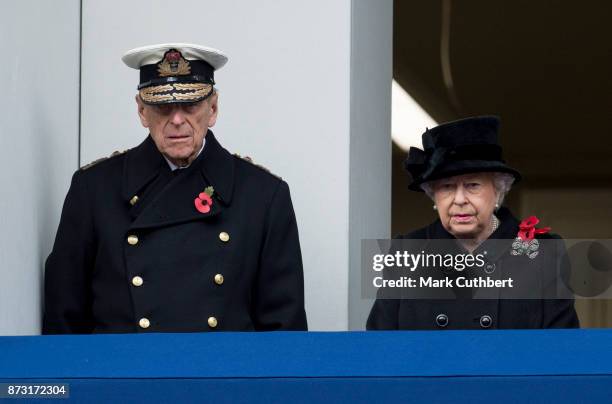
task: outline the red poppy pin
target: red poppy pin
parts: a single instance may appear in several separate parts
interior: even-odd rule
[[[205,188],[204,192],[199,193],[198,197],[194,199],[195,208],[201,213],[205,214],[210,212],[213,202],[212,197],[214,193],[214,189],[211,185]]]
[[[550,231],[550,227],[548,227],[537,229],[535,226],[539,223],[539,219],[535,216],[531,216],[528,218],[523,220],[519,225],[519,230],[518,235],[512,245],[512,255],[525,255],[532,259],[538,255],[539,251],[539,241],[535,239],[535,235],[540,234],[545,234]]]
[[[545,234],[549,232],[551,228],[547,227],[538,229],[534,227],[539,223],[539,219],[535,216],[531,216],[528,218],[523,220],[519,225],[519,230],[518,235],[521,240],[528,241],[533,240],[536,234]]]

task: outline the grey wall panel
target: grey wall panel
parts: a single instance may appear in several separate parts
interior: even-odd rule
[[[352,0],[351,49],[351,92],[350,96],[351,116],[350,166],[349,269],[349,328],[353,330],[364,329],[367,316],[373,302],[361,297],[361,239],[389,238],[391,221],[391,88],[392,76],[393,0]]]
[[[175,41],[192,42],[220,48],[229,55],[230,61],[216,76],[220,92],[220,116],[214,131],[223,145],[231,151],[250,156],[285,179],[290,185],[299,227],[305,268],[307,310],[311,330],[339,330],[348,328],[348,294],[349,168],[350,32],[351,0],[225,1],[184,0],[171,2],[151,1],[86,1],[83,5],[82,164],[142,142],[147,133],[138,122],[134,97],[139,73],[124,66],[120,60],[122,53],[131,48],[148,44]]]
[[[0,150],[4,151],[0,163],[0,183],[3,187],[0,204],[0,335],[37,334],[40,329],[42,270],[44,260],[50,251],[58,222],[62,202],[68,187],[71,175],[78,165],[79,29],[79,0],[50,1],[40,0],[15,1],[3,1],[0,16],[0,75],[3,79],[3,90],[0,99]]]

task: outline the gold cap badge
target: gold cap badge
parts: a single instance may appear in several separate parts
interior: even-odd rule
[[[158,63],[157,68],[158,73],[160,77],[187,75],[191,74],[191,67],[189,61],[184,58],[181,53],[175,49],[169,49],[164,55],[162,61]]]

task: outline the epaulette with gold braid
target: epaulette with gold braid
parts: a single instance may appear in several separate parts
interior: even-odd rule
[[[86,170],[100,163],[101,162],[113,157],[123,154],[129,150],[128,148],[128,150],[120,151],[114,151],[110,156],[97,159],[81,167],[80,170]]]
[[[251,157],[249,156],[242,156],[238,153],[234,153],[234,157],[235,156],[242,159],[242,160],[246,161],[255,166],[269,173],[277,178],[282,179],[281,177],[273,173],[267,168],[261,165],[255,163]]]

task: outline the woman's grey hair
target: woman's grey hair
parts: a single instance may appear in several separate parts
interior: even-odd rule
[[[498,197],[497,204],[501,206],[506,195],[510,190],[515,180],[515,178],[512,174],[500,172],[492,172],[493,176],[494,185],[497,192]],[[421,189],[425,192],[430,199],[434,200],[434,193],[433,188],[436,180],[426,182],[420,185]]]

